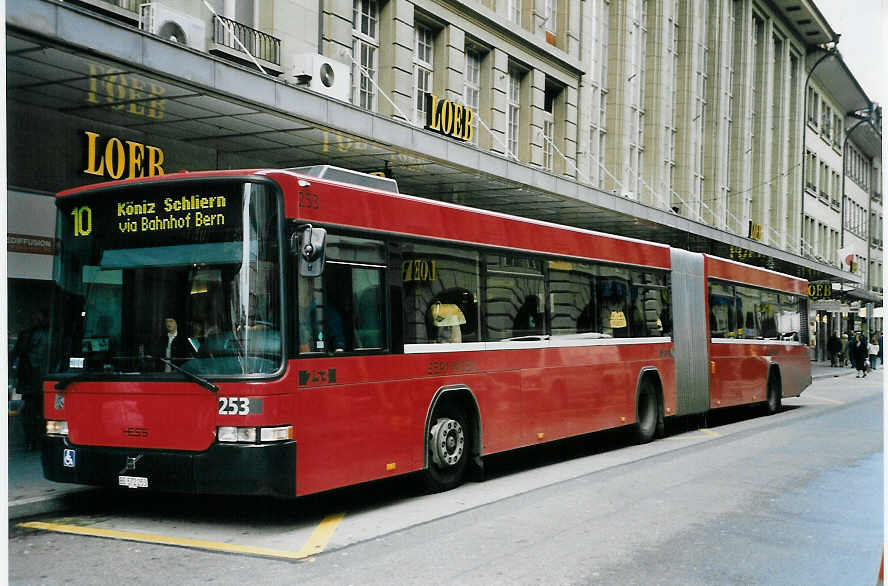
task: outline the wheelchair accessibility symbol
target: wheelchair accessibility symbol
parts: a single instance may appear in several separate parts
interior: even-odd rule
[[[71,449],[65,449],[63,455],[63,466],[72,468],[75,467],[75,450]]]

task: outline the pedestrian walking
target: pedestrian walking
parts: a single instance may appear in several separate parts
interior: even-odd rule
[[[840,366],[844,367],[848,365],[850,361],[853,368],[853,363],[850,354],[851,342],[848,337],[848,334],[842,334],[842,346],[840,362]]]
[[[865,339],[861,333],[856,333],[852,346],[851,354],[854,356],[854,366],[857,371],[856,378],[862,378],[866,376],[868,364],[868,345]]]
[[[20,333],[15,346],[9,358],[9,365],[18,360],[17,372],[18,376],[17,390],[22,396],[24,404],[22,413],[26,450],[38,449],[45,425],[43,421],[43,400],[42,381],[47,372],[48,352],[48,326],[45,313],[38,311],[33,314],[30,326]]]
[[[842,347],[842,343],[834,331],[831,335],[827,343],[827,351],[832,368],[838,366],[838,360]]]
[[[874,334],[868,345],[868,349],[869,361],[871,370],[875,371],[877,367],[879,348],[877,341],[877,338]]]

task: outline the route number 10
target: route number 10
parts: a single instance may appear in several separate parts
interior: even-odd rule
[[[81,206],[83,207],[74,208],[71,213],[74,218],[74,227],[73,231],[75,237],[83,236],[87,236],[91,233],[92,225],[92,216],[90,207],[86,206]]]

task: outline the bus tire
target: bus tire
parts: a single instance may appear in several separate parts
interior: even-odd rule
[[[636,423],[634,427],[634,433],[637,443],[647,443],[653,440],[656,436],[658,431],[660,419],[659,414],[659,404],[658,395],[656,387],[649,378],[644,378],[640,384],[637,396],[636,407]]]
[[[472,452],[472,430],[470,422],[464,411],[454,403],[445,403],[437,408],[427,431],[426,438],[428,465],[424,472],[424,484],[429,492],[443,492],[459,486],[463,482]]]
[[[767,386],[767,391],[766,410],[768,415],[774,414],[778,412],[782,409],[782,391],[779,376],[773,371],[769,374]]]

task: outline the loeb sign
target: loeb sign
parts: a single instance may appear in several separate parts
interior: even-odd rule
[[[425,96],[426,123],[424,128],[456,139],[471,142],[474,138],[474,120],[475,114],[472,109],[448,99],[442,99],[428,92]]]

